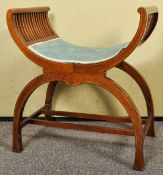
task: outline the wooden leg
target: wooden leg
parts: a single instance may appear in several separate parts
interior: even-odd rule
[[[153,101],[149,86],[148,85],[146,81],[142,76],[137,70],[127,63],[126,62],[122,62],[122,63],[116,66],[116,67],[130,75],[136,82],[139,86],[144,96],[146,103],[148,115],[149,118],[151,118],[151,123],[147,133],[147,136],[155,137],[154,120],[154,110]]]
[[[58,81],[54,82],[53,81],[49,83],[47,90],[45,104],[45,109],[48,110],[52,110],[52,102],[53,96],[56,86],[58,82],[56,82]],[[51,116],[49,115],[45,115],[45,118],[49,120],[50,118],[51,120]]]
[[[103,88],[109,92],[113,95],[119,100],[126,110],[128,114],[131,119],[133,125],[135,138],[135,146],[136,150],[135,157],[134,169],[141,170],[145,169],[144,168],[143,147],[143,133],[141,120],[138,112],[136,107],[131,99],[127,93],[119,86],[113,81],[111,79],[103,77],[103,75],[89,75],[81,76],[79,82],[78,76],[74,76],[73,74],[71,78],[70,75],[66,76],[55,74],[50,75],[42,75],[38,77],[37,77],[33,80],[24,88],[17,101],[15,108],[14,118],[13,141],[13,151],[17,152],[21,152],[23,148],[22,144],[21,135],[21,120],[24,108],[27,101],[33,91],[41,85],[48,82],[55,81],[63,81],[67,83],[67,84],[71,84],[75,85],[84,83],[88,82],[89,83],[95,84]]]
[[[143,152],[144,142],[144,138],[142,136],[138,137],[140,136],[136,136],[135,139],[135,148],[136,146],[135,159],[133,168],[134,170],[143,171],[144,169],[144,159]]]
[[[29,83],[28,83],[19,96],[17,102],[15,106],[14,114],[13,125],[13,148],[12,146],[13,151],[18,153],[22,151],[23,150],[22,139],[21,131],[22,127],[21,125],[24,108],[28,99],[35,89],[39,87],[41,85],[47,82],[49,82],[48,81],[45,75],[40,75],[34,79]]]
[[[144,163],[143,146],[144,140],[143,129],[141,119],[136,107],[133,102],[132,100],[126,92],[112,80],[108,78],[95,78],[92,76],[88,82],[98,85],[102,87],[108,91],[113,95],[119,100],[126,110],[131,119],[133,125],[135,136],[135,150],[136,148],[135,156],[134,169],[141,171],[144,170]]]
[[[17,120],[17,116],[15,115],[14,114],[13,127],[13,147],[12,148],[13,152],[19,153],[20,152],[23,150],[22,140],[21,129],[21,125],[20,127],[21,123],[17,121],[15,120]]]

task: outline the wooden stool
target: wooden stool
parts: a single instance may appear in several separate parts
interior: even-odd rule
[[[158,12],[156,7],[139,8],[138,11],[140,15],[140,21],[138,29],[132,41],[128,43],[123,43],[111,48],[93,48],[78,46],[67,42],[60,38],[52,28],[49,21],[48,16],[49,7],[39,7],[35,8],[15,9],[10,9],[7,14],[7,24],[12,37],[19,48],[29,59],[43,68],[43,73],[28,83],[20,94],[15,107],[13,126],[13,152],[19,152],[23,151],[21,130],[28,124],[32,124],[50,126],[61,128],[106,133],[122,135],[135,136],[135,150],[136,148],[134,167],[135,170],[144,170],[144,165],[143,148],[145,136],[155,137],[154,126],[154,112],[153,103],[150,90],[144,78],[130,65],[124,61],[135,49],[147,40],[155,28],[158,18]],[[52,111],[52,97],[54,93],[56,84],[61,81],[69,85],[80,85],[84,83],[89,83],[94,84],[103,88],[109,92],[118,99],[128,113],[128,117],[119,117],[99,115],[56,111]],[[148,114],[146,120],[142,119],[141,118],[137,109],[129,95],[117,84],[111,79],[106,77],[106,71],[115,67],[129,74],[136,82],[139,86],[144,96],[146,102]],[[66,116],[87,119],[91,119],[115,122],[125,122],[132,123],[133,129],[113,128],[87,125],[53,121],[48,119],[55,115],[60,116]],[[46,96],[45,105],[35,112],[28,118],[23,120],[22,117],[25,106],[27,101],[31,95],[37,88],[45,83],[49,83]],[[45,114],[45,119],[43,120],[38,117],[42,114]]]

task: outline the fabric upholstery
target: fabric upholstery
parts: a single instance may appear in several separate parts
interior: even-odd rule
[[[29,46],[27,47],[36,54],[49,60],[58,62],[67,63],[75,63],[84,64],[97,63],[111,58],[117,55],[120,51],[126,47],[127,47],[128,43],[125,43],[119,44],[110,48],[102,48],[86,47],[73,44],[69,43],[65,41],[60,38],[56,38],[58,39],[55,39],[44,42],[37,43]]]

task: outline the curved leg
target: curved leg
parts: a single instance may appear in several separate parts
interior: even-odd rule
[[[136,150],[135,155],[134,167],[132,167],[136,170],[144,170],[144,158],[143,151],[144,141],[143,130],[141,120],[138,112],[136,107],[131,99],[125,91],[113,81],[111,79],[102,77],[94,77],[92,76],[89,80],[88,82],[90,82],[99,86],[100,86],[108,91],[113,95],[119,100],[126,110],[130,117],[134,128],[135,136],[135,146]]]
[[[46,94],[45,107],[45,109],[50,110],[52,109],[52,101],[55,89],[58,82],[56,82],[58,81],[54,82],[53,81],[49,83]],[[51,116],[47,115],[45,115],[46,120],[47,119],[51,119]]]
[[[148,85],[144,78],[143,78],[137,70],[127,63],[126,62],[122,62],[122,63],[116,66],[118,68],[123,71],[127,73],[136,81],[140,88],[144,96],[146,103],[148,115],[148,117],[152,118],[151,119],[151,123],[147,133],[147,135],[153,137],[155,136],[154,121],[154,112],[153,101],[149,86]]]
[[[135,137],[135,146],[136,150],[135,157],[134,169],[139,170],[143,170],[144,168],[143,148],[144,142],[143,132],[141,122],[141,118],[140,120],[139,114],[134,104],[130,98],[124,90],[118,86],[115,82],[100,75],[91,75],[81,76],[79,82],[78,76],[72,75],[72,77],[66,76],[68,77],[66,77],[62,75],[61,76],[57,75],[48,76],[44,75],[40,75],[33,80],[24,88],[19,97],[16,104],[15,109],[13,127],[13,151],[16,152],[21,152],[23,148],[22,144],[21,131],[21,120],[24,108],[27,101],[33,91],[41,85],[48,82],[53,81],[65,81],[65,82],[70,84],[75,83],[84,83],[86,82],[95,84],[102,87],[108,91],[116,97],[121,103],[124,107],[128,113],[132,121],[134,127]]]
[[[56,82],[57,81],[57,77],[46,77],[46,75],[40,75],[27,84],[19,96],[15,106],[13,122],[13,151],[16,152],[21,152],[23,149],[22,143],[21,128],[21,123],[23,111],[25,106],[28,99],[35,89],[36,89],[43,84],[53,80],[54,82],[56,78]],[[58,79],[61,79],[59,76]]]

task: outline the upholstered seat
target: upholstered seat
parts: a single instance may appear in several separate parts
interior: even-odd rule
[[[45,42],[41,42],[28,46],[29,49],[38,55],[46,59],[58,62],[67,63],[75,63],[84,64],[95,63],[107,60],[114,57],[115,56],[123,49],[126,47],[127,47],[128,43],[124,43],[108,48],[102,48],[86,47],[73,44],[67,42],[60,38],[55,39],[49,40]]]

